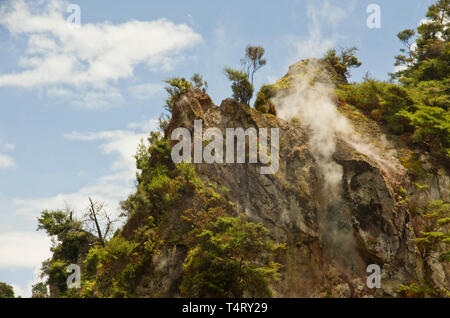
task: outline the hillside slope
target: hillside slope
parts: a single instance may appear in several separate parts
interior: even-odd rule
[[[149,148],[141,147],[137,154],[138,180],[137,191],[122,203],[127,219],[125,226],[103,247],[97,244],[87,252],[85,247],[80,248],[83,268],[82,290],[69,292],[71,296],[94,297],[261,296],[294,297],[387,297],[418,295],[448,296],[450,288],[450,268],[448,262],[440,262],[447,244],[422,233],[448,233],[449,222],[438,222],[425,214],[448,213],[450,181],[448,172],[424,152],[410,150],[400,138],[388,134],[379,124],[338,99],[334,92],[336,82],[314,60],[297,63],[286,76],[291,81],[272,98],[280,117],[262,113],[228,98],[216,107],[208,95],[199,89],[191,89],[178,97],[173,106],[171,119],[162,136],[152,132]],[[170,157],[171,148],[177,142],[169,139],[174,129],[183,127],[194,133],[194,120],[202,120],[203,129],[216,127],[225,135],[226,128],[279,128],[279,168],[275,174],[261,174],[261,164],[246,163],[222,164],[174,164]],[[217,228],[210,225],[224,217],[239,219],[243,214],[250,223],[241,223],[226,219],[229,224],[241,224],[248,232],[236,232],[260,244],[261,251],[246,255],[253,261],[242,260],[254,274],[246,288],[232,285],[203,289],[198,281],[203,276],[210,285],[216,274],[209,267],[216,261],[227,262],[235,257],[233,247],[225,257],[214,258],[206,268],[195,267],[209,251],[198,238],[212,235]],[[382,271],[381,288],[369,289],[366,284],[368,264],[378,264]],[[248,224],[261,223],[266,230],[271,243],[259,243],[264,231]],[[52,296],[60,296],[63,291],[53,288]],[[224,273],[232,273],[225,268]]]

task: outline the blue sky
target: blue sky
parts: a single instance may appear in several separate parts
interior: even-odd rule
[[[118,203],[133,190],[135,170],[132,156],[139,140],[158,125],[156,120],[163,110],[165,96],[163,80],[173,76],[190,76],[198,71],[208,81],[210,94],[216,105],[232,94],[222,70],[224,66],[237,67],[247,44],[262,45],[266,48],[267,65],[256,74],[256,87],[272,82],[286,73],[288,66],[303,58],[321,56],[325,50],[335,46],[357,46],[362,66],[352,72],[352,81],[359,81],[368,70],[375,79],[386,80],[393,69],[394,57],[401,46],[395,36],[401,29],[416,28],[432,1],[414,0],[346,0],[336,1],[328,0],[266,1],[254,0],[210,1],[202,0],[180,1],[108,1],[104,0],[74,1],[81,9],[81,27],[68,27],[66,20],[70,14],[66,10],[70,2],[56,1],[0,1],[0,280],[13,285],[17,294],[29,297],[32,283],[36,281],[41,262],[50,256],[50,241],[42,232],[36,232],[36,218],[42,209],[59,209],[68,204],[81,214],[89,195],[106,202],[111,212],[118,213]],[[371,29],[366,26],[367,6],[373,3],[381,7],[381,29]]]

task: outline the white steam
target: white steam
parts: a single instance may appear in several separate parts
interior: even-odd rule
[[[395,150],[387,152],[388,144],[383,135],[379,141],[380,149],[375,148],[369,140],[364,139],[356,134],[350,121],[337,110],[334,91],[335,87],[319,59],[300,61],[298,73],[291,76],[290,88],[287,92],[283,92],[273,100],[277,107],[278,115],[286,120],[296,117],[308,131],[310,148],[323,177],[326,192],[334,198],[338,196],[343,173],[343,168],[333,160],[338,138],[344,141],[358,152],[368,158],[388,175],[395,174],[398,168],[393,157]]]
[[[310,135],[309,143],[313,154],[319,166],[324,177],[326,188],[336,195],[343,175],[342,167],[335,162],[332,157],[336,149],[336,135],[349,136],[352,134],[353,130],[351,125],[346,118],[338,113],[333,98],[333,83],[325,81],[321,82],[314,80],[319,73],[321,78],[327,78],[325,73],[319,64],[318,60],[310,60],[302,66],[302,76],[294,77],[291,83],[291,89],[287,95],[280,96],[275,98],[275,102],[280,117],[286,120],[296,117],[307,129]]]

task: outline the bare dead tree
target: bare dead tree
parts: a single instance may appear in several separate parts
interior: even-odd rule
[[[97,238],[104,248],[105,244],[105,240],[109,237],[112,232],[114,227],[114,223],[118,221],[117,219],[112,219],[111,215],[106,211],[105,207],[105,203],[94,200],[89,196],[89,205],[85,214],[84,217],[83,223],[89,233],[97,233]]]

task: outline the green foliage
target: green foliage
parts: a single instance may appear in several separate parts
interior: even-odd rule
[[[391,76],[398,79],[403,86],[377,81],[367,77],[362,83],[347,85],[341,85],[336,92],[342,104],[350,104],[364,111],[374,119],[386,125],[392,133],[402,136],[406,142],[420,146],[445,163],[450,164],[450,117],[449,113],[450,97],[450,55],[448,19],[449,11],[449,0],[440,0],[434,5],[430,7],[427,14],[428,22],[420,25],[417,31],[418,36],[413,46],[415,31],[411,29],[404,30],[397,35],[404,46],[401,50],[401,54],[396,57],[395,66],[402,66],[402,70]],[[340,61],[335,52],[330,51],[325,59],[335,67],[337,73],[343,74],[345,66],[339,65]]]
[[[390,75],[400,80],[401,82],[414,85],[419,81],[443,80],[444,78],[448,78],[450,67],[449,63],[450,49],[449,43],[450,33],[449,28],[450,4],[449,0],[439,0],[437,3],[429,7],[426,15],[427,21],[421,24],[417,29],[416,47],[414,49],[412,39],[416,34],[415,30],[409,29],[399,32],[397,36],[406,48],[401,49],[402,54],[396,56],[396,66],[403,66],[402,70]],[[407,56],[403,55],[407,52]]]
[[[448,247],[450,244],[449,222],[450,222],[450,203],[445,203],[441,200],[434,200],[436,201],[431,201],[420,211],[420,215],[422,216],[424,224],[423,226],[424,230],[420,232],[420,236],[412,240],[421,247],[425,255],[430,251],[438,249],[439,245],[442,245],[447,247],[441,254],[439,258],[440,262],[449,261],[450,251]]]
[[[148,169],[148,165],[150,161],[150,156],[148,147],[145,141],[142,137],[139,143],[137,150],[135,156],[134,155],[136,162],[136,168],[139,170],[146,170]]]
[[[227,77],[232,83],[233,98],[237,101],[248,105],[253,95],[254,90],[253,86],[250,82],[247,74],[241,71],[228,68],[224,68],[224,72]]]
[[[193,84],[182,77],[173,77],[175,78],[170,78],[164,81],[169,85],[165,89],[169,95],[169,97],[166,101],[165,108],[167,111],[171,112],[175,103],[181,95],[185,93],[189,90],[193,88]]]
[[[408,123],[399,112],[416,109],[418,107],[418,103],[414,95],[405,88],[397,85],[378,81],[367,78],[364,82],[347,85],[342,85],[335,91],[342,102],[355,106],[360,109],[371,115],[373,119],[380,121],[386,124],[394,134],[401,134],[411,129]]]
[[[420,192],[420,190],[428,189],[429,187],[429,185],[424,185],[414,182],[414,184]]]
[[[191,81],[194,87],[194,88],[202,90],[205,93],[208,87],[207,81],[203,79],[203,78],[200,74],[196,73],[191,77]]]
[[[270,281],[279,279],[278,269],[282,266],[271,259],[276,251],[284,247],[268,239],[268,231],[260,224],[255,224],[247,221],[242,217],[237,218],[229,217],[221,217],[197,236],[197,245],[190,250],[185,262],[183,281],[181,287],[182,295],[188,297],[241,297],[245,296],[266,297],[272,296],[269,286]]]
[[[44,298],[48,297],[48,292],[46,283],[40,282],[35,284],[32,287],[32,298]]]
[[[38,219],[38,230],[45,230],[49,236],[56,237],[58,242],[55,241],[51,249],[53,253],[53,257],[43,262],[41,272],[42,277],[47,277],[46,283],[42,285],[36,285],[36,297],[45,297],[44,288],[46,284],[54,287],[55,295],[64,296],[67,290],[66,280],[68,275],[66,271],[69,264],[76,263],[79,255],[79,250],[82,244],[86,244],[88,234],[82,230],[80,222],[72,219],[71,212],[65,211],[50,211],[44,210]]]
[[[270,99],[276,96],[277,89],[275,84],[266,84],[268,85],[263,85],[257,94],[257,96],[254,105],[255,109],[263,113],[268,113],[276,116],[277,112],[276,111],[275,105],[271,101]]]
[[[71,219],[69,212],[65,211],[50,211],[44,210],[38,219],[38,230],[45,230],[49,236],[56,236],[59,241],[65,241],[66,237],[70,235],[75,231],[81,230],[81,224]]]
[[[165,89],[169,96],[165,103],[165,111],[172,112],[173,107],[175,103],[180,97],[182,95],[188,91],[192,89],[198,89],[206,92],[208,86],[207,81],[203,79],[202,75],[196,73],[191,77],[190,82],[183,77],[174,77],[163,81],[169,85]]]
[[[170,159],[170,146],[167,141],[155,132],[149,140],[149,145],[142,143],[136,156],[141,171],[138,175],[138,185],[135,193],[122,203],[122,207],[126,210],[128,218],[125,226],[118,235],[106,243],[106,247],[97,246],[91,249],[85,261],[85,268],[81,294],[85,297],[105,296],[110,297],[128,297],[133,296],[135,284],[139,281],[142,273],[151,269],[152,255],[157,255],[162,245],[167,246],[183,244],[189,247],[195,247],[197,243],[196,235],[219,217],[230,215],[232,211],[232,204],[211,185],[205,185],[198,176],[193,165],[188,163],[182,163],[175,166]],[[186,199],[191,201],[186,205]]]
[[[425,106],[425,102],[432,100],[436,104],[440,98],[429,95],[425,95],[421,89],[413,87],[403,87],[395,84],[366,79],[364,82],[347,85],[342,85],[335,91],[342,102],[355,106],[369,114],[374,119],[383,123],[389,128],[392,133],[399,135],[404,135],[407,142],[413,143],[421,146],[433,154],[446,160],[450,159],[450,116],[449,111],[439,107],[433,106]]]
[[[407,90],[397,85],[378,81],[370,79],[366,79],[364,82],[350,85],[342,85],[337,91],[338,97],[345,102],[368,112],[377,109],[381,111],[384,121],[388,121],[388,116],[393,116],[398,111],[405,108],[409,108],[415,106],[415,102],[414,97],[409,94]]]
[[[233,211],[234,205],[226,199],[227,192],[224,188],[225,195],[220,194],[210,187],[207,187],[203,184],[199,184],[196,189],[195,194],[202,205],[198,208],[189,208],[182,212],[181,221],[187,225],[187,230],[182,239],[190,246],[196,244],[198,237],[198,235],[221,217],[229,216]]]
[[[13,287],[3,282],[0,282],[0,298],[14,298],[14,294]]]
[[[246,47],[245,53],[245,57],[241,59],[241,64],[243,65],[245,72],[250,79],[253,87],[254,80],[254,76],[255,72],[259,70],[263,66],[268,62],[263,58],[265,51],[264,47],[258,46],[250,46],[250,45]]]
[[[450,204],[446,203],[445,203],[441,200],[436,200],[434,201],[430,201],[424,209],[422,214],[424,217],[433,218],[437,216],[446,216],[450,214]]]
[[[437,107],[448,110],[450,105],[450,78],[446,78],[442,80],[421,81],[416,84],[416,86],[412,87],[419,95],[424,105],[432,106]]]
[[[161,136],[160,132],[151,132],[151,136],[148,140],[148,145],[142,142],[139,146],[136,157],[137,168],[141,170],[137,175],[138,186],[136,192],[128,197],[128,199],[122,202],[121,206],[124,211],[124,215],[131,217],[134,214],[148,214],[151,209],[156,217],[157,211],[163,211],[168,208],[175,202],[176,193],[180,185],[175,179],[175,165],[171,159],[171,148],[169,142]]]
[[[427,176],[427,172],[423,167],[423,163],[419,158],[418,154],[416,153],[411,153],[409,156],[405,157],[400,157],[399,159],[403,166],[408,169],[408,171],[414,180],[419,180],[423,179]]]
[[[340,49],[337,53],[336,49],[332,49],[328,51],[324,57],[324,60],[329,63],[329,64],[336,72],[342,79],[347,79],[350,74],[350,68],[357,68],[362,64],[354,54],[359,50],[355,47],[350,47],[352,48],[348,48]]]
[[[398,112],[398,115],[408,118],[411,124],[415,129],[413,136],[414,142],[419,143],[425,146],[427,150],[440,154],[449,159],[450,159],[450,113],[439,107],[419,106],[416,111],[412,112],[405,110]]]
[[[38,230],[45,230],[50,237],[58,239],[53,241],[53,245],[51,249],[53,253],[52,258],[42,262],[41,277],[46,279],[45,283],[41,283],[33,286],[35,294],[34,297],[47,297],[46,285],[50,286],[51,297],[71,297],[76,292],[73,290],[67,290],[67,285],[66,280],[68,276],[67,270],[68,264],[76,264],[82,255],[87,251],[89,244],[98,241],[95,237],[82,229],[82,223],[72,218],[72,212],[68,211],[50,211],[44,210],[38,219]]]
[[[176,182],[179,180],[175,180],[164,174],[161,174],[156,176],[152,179],[148,185],[147,192],[149,194],[149,198],[153,203],[154,208],[160,211],[165,211],[170,208],[173,203],[179,198],[178,191],[181,186],[181,182]]]
[[[45,230],[49,236],[53,236],[57,238],[60,244],[55,243],[52,250],[57,256],[61,260],[73,263],[77,261],[78,252],[81,242],[85,241],[86,237],[86,233],[81,229],[81,223],[72,219],[69,212],[61,211],[43,211],[38,219],[38,230]]]
[[[121,236],[116,236],[109,240],[104,247],[97,245],[90,250],[84,262],[85,268],[83,275],[83,282],[80,294],[86,297],[102,296],[115,297],[125,297],[132,296],[134,284],[141,273],[143,267],[154,252],[152,238],[145,233],[141,233],[140,237],[141,241],[130,241]],[[145,229],[150,230],[144,226],[141,231]]]
[[[148,150],[150,154],[149,164],[153,167],[153,163],[160,163],[169,167],[173,167],[173,162],[171,159],[171,148],[168,141],[161,136],[159,132],[152,132],[150,136],[149,141],[150,145]]]
[[[136,168],[142,171],[137,173],[137,180],[139,183],[143,181],[144,176],[151,177],[167,172],[167,169],[175,167],[171,159],[171,148],[168,141],[162,137],[160,132],[151,132],[147,142],[141,139],[135,155],[136,163]]]
[[[449,113],[450,99],[450,30],[450,17],[450,0],[440,0],[428,8],[426,16],[427,20],[418,27],[417,31],[410,29],[399,32],[397,36],[404,46],[401,50],[401,54],[396,57],[395,65],[402,68],[390,76],[396,79],[418,97],[419,103],[413,109],[403,109],[395,116],[403,116],[414,129],[412,140],[422,146],[436,156],[444,160],[448,165],[450,158],[450,117]],[[417,33],[417,37],[414,44],[413,39]]]
[[[411,65],[414,61],[412,46],[412,38],[415,34],[415,30],[411,29],[407,29],[398,33],[397,36],[402,43],[406,47],[401,49],[400,50],[402,54],[397,55],[395,58],[395,66],[398,66]],[[407,53],[409,55],[404,55]]]
[[[92,275],[96,275],[105,265],[113,260],[129,257],[134,250],[137,246],[137,244],[128,241],[118,236],[113,238],[103,247],[101,245],[97,245],[89,250],[89,252],[84,262],[85,266],[86,275],[90,276]]]
[[[309,187],[306,181],[304,180],[300,180],[298,184],[297,192],[297,196],[300,201],[304,201],[310,198],[310,196],[311,196]]]
[[[241,63],[244,69],[245,70],[237,70],[227,67],[224,68],[224,73],[232,83],[231,87],[233,92],[233,98],[240,103],[249,104],[254,92],[254,73],[267,63],[263,57],[266,50],[260,46],[249,46],[246,47],[245,56],[241,59]],[[273,106],[273,112],[275,109]]]
[[[61,296],[67,291],[67,276],[68,278],[67,268],[71,264],[62,260],[50,260],[50,259],[44,262],[43,261],[42,272],[43,274],[47,275],[48,278],[46,283],[51,286],[52,286],[58,290],[58,295]]]
[[[448,250],[446,251],[440,255],[439,260],[441,262],[450,262],[450,250]],[[447,243],[450,243],[450,241],[447,241]]]
[[[434,297],[438,296],[438,293],[429,286],[424,279],[423,279],[418,282],[411,283],[410,285],[405,285],[401,284],[397,287],[396,292],[400,294],[401,296],[409,298],[415,298]]]
[[[75,263],[77,260],[79,249],[82,243],[86,242],[86,238],[87,234],[81,231],[72,231],[67,234],[62,242],[58,245],[52,248],[53,252],[57,254],[57,256],[65,260]]]
[[[136,193],[129,196],[128,199],[122,202],[122,208],[125,212],[125,215],[131,216],[136,213],[147,214],[151,211],[154,216],[158,216],[169,209],[176,204],[185,190],[193,185],[188,183],[194,181],[193,177],[195,173],[191,167],[184,163],[176,166],[170,158],[171,148],[167,140],[162,138],[159,133],[152,133],[152,137],[149,139],[150,143],[148,147],[144,144],[140,144],[136,158],[137,164],[141,171],[137,174],[138,186]]]

